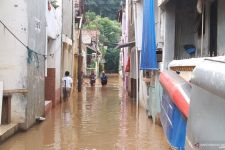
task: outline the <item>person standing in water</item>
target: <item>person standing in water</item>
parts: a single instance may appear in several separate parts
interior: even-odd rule
[[[95,85],[96,75],[95,76],[94,71],[92,71],[90,77],[90,82],[91,86],[94,86]]]
[[[72,85],[73,81],[71,77],[70,78],[70,74],[68,70],[67,72],[66,70],[65,75],[62,79],[63,83],[63,96],[64,100],[68,100],[69,96],[70,97]]]
[[[102,86],[107,85],[107,77],[104,71],[103,70],[101,77],[101,82]]]

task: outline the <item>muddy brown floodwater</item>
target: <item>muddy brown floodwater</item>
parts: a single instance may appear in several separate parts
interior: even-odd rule
[[[124,91],[119,81],[119,77],[109,77],[109,84],[103,88],[97,83],[95,87],[89,87],[87,84],[83,89],[81,94],[73,94],[69,102],[62,103],[52,110],[47,116],[47,120],[39,125],[36,125],[26,132],[22,132],[15,135],[0,146],[0,150],[167,150],[169,149],[161,127],[157,125],[153,125],[151,119],[148,118],[144,109],[139,108],[138,112],[135,103],[132,99],[130,99]]]

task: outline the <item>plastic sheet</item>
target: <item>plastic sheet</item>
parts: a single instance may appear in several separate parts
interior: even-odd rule
[[[155,25],[155,20],[154,9],[155,5],[154,4],[155,0],[144,0],[144,8],[143,25],[143,29],[142,42],[141,61],[141,67],[140,65],[141,70],[157,70],[158,68],[157,69],[156,51],[156,44]]]
[[[148,115],[152,117],[154,124],[158,113],[160,113],[160,104],[162,97],[162,90],[161,86],[159,82],[159,74],[156,74],[155,77],[154,81],[152,81],[153,83],[151,84],[154,84],[148,87],[148,92],[149,96],[147,102],[147,107]]]

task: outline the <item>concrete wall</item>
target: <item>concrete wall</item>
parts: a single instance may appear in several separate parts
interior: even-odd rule
[[[163,67],[165,70],[168,66],[169,62],[171,62],[174,58],[175,40],[175,1],[173,0],[171,0],[166,6],[164,13],[165,26],[164,35],[164,39],[163,56]]]
[[[198,57],[209,56],[208,52],[210,44],[210,2],[206,0],[205,7],[205,15],[204,20],[205,24],[204,27],[203,44],[202,53],[201,50],[201,43],[202,41],[201,34],[198,34],[198,29],[199,25],[201,28],[201,22],[202,18],[201,14],[198,14],[196,9],[197,1],[193,0],[188,1],[184,0],[177,0],[176,3],[176,32],[175,53],[175,59],[181,59],[194,57]],[[187,44],[191,44],[195,46],[197,50],[196,54],[192,56],[187,53],[184,49],[184,45],[186,45]]]
[[[175,19],[176,21],[175,28],[176,26],[176,30],[175,53],[175,60],[176,58],[178,59],[187,58],[191,56],[185,51],[184,46],[184,45],[189,44],[195,45],[195,41],[196,23],[196,13],[197,15],[196,8],[196,1],[190,0],[189,1],[183,0],[177,0],[176,3],[176,15]]]
[[[71,40],[72,38],[72,22],[73,24],[72,17],[73,19],[72,15],[73,17],[72,8],[72,0],[63,0],[62,7],[63,5],[63,34],[67,35]]]
[[[128,5],[126,5],[126,6],[123,13],[122,24],[122,35],[121,39],[122,43],[127,43],[128,41],[128,26],[129,24],[128,19],[129,21],[128,16]],[[124,85],[123,86],[126,90],[128,87],[128,75],[129,74],[125,73],[126,66],[128,61],[128,49],[127,47],[122,49],[121,50],[123,54],[122,58],[123,60],[122,69],[123,67],[123,80],[124,82],[123,81]],[[126,4],[128,4],[128,0],[126,0]]]
[[[0,53],[1,51],[0,58],[0,80],[4,81],[4,89],[7,89],[11,90],[16,89],[27,88],[27,49],[20,43],[0,24]],[[28,40],[28,15],[26,10],[28,6],[25,0],[2,0],[0,7],[0,20],[5,23],[6,26],[12,30],[12,32],[26,44],[27,44]],[[27,97],[20,94],[15,94],[17,95],[13,95],[11,103],[12,103],[11,112],[12,118],[12,122],[17,123],[21,123],[25,121],[25,111],[27,101],[26,99]]]
[[[138,50],[141,50],[142,46],[142,38],[143,22],[143,0],[141,0],[137,2],[136,5],[132,6],[134,7],[134,19],[135,23],[134,21],[135,33],[135,38],[136,46]],[[136,11],[136,15],[135,13]]]
[[[44,112],[44,87],[45,65],[45,59],[44,57],[39,55],[40,56],[34,54],[31,56],[28,55],[28,59],[27,78],[27,87],[29,90],[27,97],[26,116],[26,120],[25,124],[21,127],[25,129],[28,128],[34,123],[37,116],[43,116]],[[47,5],[47,1],[46,1],[27,0],[28,10],[27,8],[28,18],[28,46],[33,50],[41,54],[45,54],[46,48],[46,40],[47,36],[46,29],[46,17]]]
[[[53,93],[53,95],[49,97],[48,95],[46,98],[46,100],[52,100],[53,104],[53,105],[59,102],[60,100],[60,93],[61,73],[61,56],[62,46],[61,42],[62,24],[62,1],[60,0],[58,0],[57,3],[60,6],[56,9],[55,9],[52,7],[51,11],[47,11],[47,30],[49,39],[48,40],[48,55],[47,62],[48,71],[50,71],[50,76],[47,77],[47,81],[50,85],[52,87],[52,91],[49,91],[49,87],[47,85],[46,89],[46,93],[47,92]],[[54,70],[54,75],[52,75],[52,70]],[[55,83],[48,82],[48,80],[53,82]],[[54,77],[54,81],[53,79]],[[54,88],[53,86],[54,84]]]
[[[13,94],[12,103],[12,122],[17,123],[22,123],[21,128],[26,129],[32,125],[35,121],[35,116],[42,116],[44,112],[44,81],[45,61],[44,57],[27,50],[24,46],[20,43],[5,29],[0,24],[0,36],[1,38],[0,43],[1,47],[0,64],[0,80],[4,80],[4,89],[11,89],[9,90],[25,88],[29,90],[28,95]],[[2,0],[0,8],[0,18],[24,44],[29,46],[29,48],[36,52],[44,55],[46,47],[46,28],[45,11],[47,7],[47,1],[25,0],[27,1],[19,0]]]
[[[65,71],[69,71],[71,74],[73,69],[72,67],[73,67],[72,61],[73,57],[72,45],[66,44],[68,43],[63,43],[63,52],[61,61],[62,61],[61,63],[62,67],[61,72],[62,70],[62,76],[64,76]]]
[[[62,50],[61,43],[61,34],[56,38],[58,39],[49,39],[48,46],[48,55],[52,55],[47,57],[47,66],[48,70],[50,69],[54,69],[55,71],[55,78],[54,82],[55,84],[55,90],[50,92],[55,92],[55,99],[45,99],[48,100],[52,100],[58,102],[59,102],[60,91],[61,75],[61,48]],[[46,88],[48,88],[47,86]]]
[[[61,63],[63,63],[61,67],[62,67],[61,72],[61,76],[63,76],[65,71],[69,71],[72,75],[73,73],[73,62],[74,52],[73,50],[74,46],[72,45],[73,35],[73,15],[73,10],[72,3],[73,5],[73,0],[63,0],[62,3],[62,9],[63,7],[62,14],[63,19],[62,22],[62,32],[64,36],[65,34],[66,39],[63,44],[63,48],[62,57]],[[67,40],[71,41],[71,42],[67,42]]]
[[[223,0],[218,0],[218,36],[217,38],[218,42],[217,40],[218,44],[217,42],[218,50],[218,56],[223,55],[225,55],[225,36],[224,38],[225,32],[225,1]]]

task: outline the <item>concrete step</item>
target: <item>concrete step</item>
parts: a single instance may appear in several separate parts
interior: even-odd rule
[[[17,132],[19,128],[18,129],[18,124],[10,123],[12,124],[4,125],[0,125],[0,143],[1,143],[13,135]]]

